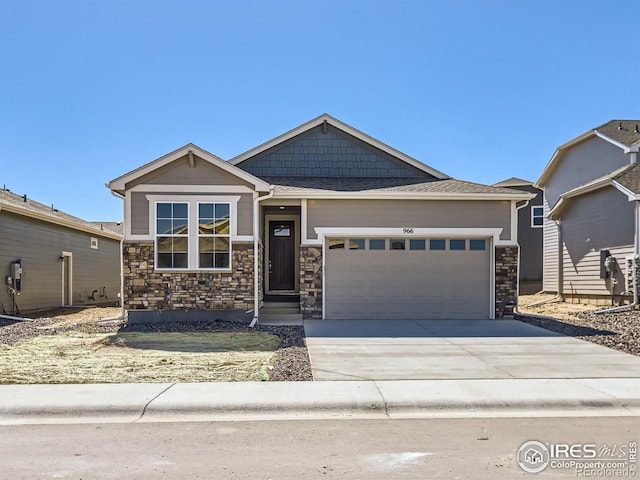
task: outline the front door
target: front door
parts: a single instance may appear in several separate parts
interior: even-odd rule
[[[269,272],[269,291],[282,290],[295,290],[295,233],[293,221],[269,221],[269,260],[268,264]]]

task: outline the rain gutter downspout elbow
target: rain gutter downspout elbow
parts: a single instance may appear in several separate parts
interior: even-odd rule
[[[259,242],[260,210],[260,202],[271,198],[275,192],[274,186],[270,186],[270,190],[268,194],[261,197],[259,196],[254,199],[253,212],[253,235],[254,239],[253,243],[254,261],[254,316],[249,326],[252,328],[258,323],[259,311],[259,291],[260,287],[259,282]]]

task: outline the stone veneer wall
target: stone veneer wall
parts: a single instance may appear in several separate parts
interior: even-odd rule
[[[496,318],[501,318],[507,315],[512,315],[517,301],[518,275],[518,246],[511,246],[509,247],[496,247],[495,252],[495,308]]]
[[[322,318],[322,246],[300,246],[300,307],[303,318]]]
[[[253,280],[253,244],[234,243],[232,249],[232,268],[230,272],[220,273],[216,272],[182,271],[162,272],[154,270],[154,242],[126,242],[123,248],[124,305],[127,310],[149,309],[158,310],[248,310],[253,308],[254,295]],[[263,254],[262,244],[259,249],[259,257]],[[259,300],[261,305],[263,299],[261,294]],[[262,267],[258,274],[262,276]]]

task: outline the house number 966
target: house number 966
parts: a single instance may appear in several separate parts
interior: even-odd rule
[[[403,233],[408,234],[412,234],[414,233],[414,229],[412,228],[403,228]]]

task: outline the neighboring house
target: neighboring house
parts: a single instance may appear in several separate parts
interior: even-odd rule
[[[510,188],[534,194],[536,195],[529,203],[518,208],[518,243],[520,248],[519,293],[524,295],[537,293],[542,290],[542,273],[543,231],[544,215],[542,191],[534,186],[533,182],[513,177],[493,185],[495,187]]]
[[[325,114],[226,162],[191,143],[106,184],[125,200],[124,299],[130,319],[168,317],[189,318],[257,318],[252,310],[274,300],[294,300],[304,318],[492,318],[510,313],[516,301],[518,248],[515,203],[533,198],[531,194],[456,180]]]
[[[98,225],[87,222],[22,196],[0,188],[0,269],[3,285],[0,289],[0,300],[4,309],[0,308],[0,313],[21,313],[53,307],[106,304],[117,304],[120,300],[120,244],[122,235],[107,228],[109,224]]]
[[[638,257],[638,203],[640,191],[640,173],[637,162],[640,145],[640,120],[613,120],[576,138],[558,148],[536,184],[544,193],[545,220],[544,225],[544,270],[543,287],[545,291],[558,293],[564,298],[577,298],[601,304],[634,301],[633,259]]]

